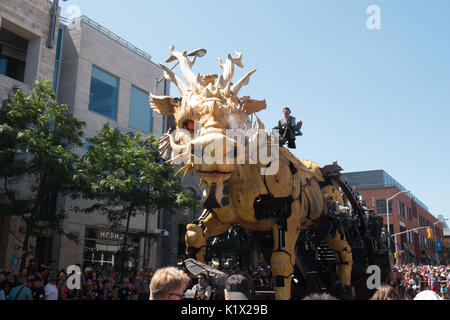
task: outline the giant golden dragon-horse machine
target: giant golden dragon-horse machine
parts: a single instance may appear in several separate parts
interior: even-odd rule
[[[265,133],[264,127],[255,114],[266,108],[266,100],[254,100],[247,96],[238,96],[240,89],[249,82],[250,77],[256,70],[251,71],[236,83],[232,82],[235,66],[242,67],[242,54],[237,51],[235,57],[228,55],[226,61],[218,60],[223,75],[197,75],[191,70],[196,58],[191,60],[185,52],[177,52],[172,45],[168,62],[177,59],[187,84],[162,63],[166,79],[174,83],[182,94],[181,100],[167,96],[150,95],[150,108],[163,115],[174,115],[177,130],[163,135],[160,141],[160,153],[172,151],[172,162],[180,161],[184,164],[178,172],[194,170],[200,180],[200,186],[205,188],[202,202],[204,210],[200,218],[188,225],[185,238],[189,257],[204,262],[204,249],[208,238],[221,234],[236,224],[252,232],[270,235],[272,242],[269,260],[275,284],[275,299],[286,300],[291,298],[291,283],[295,269],[304,270],[298,251],[302,233],[310,227],[319,227],[324,206],[324,194],[331,193],[335,200],[344,205],[340,190],[344,192],[352,205],[361,242],[367,264],[375,263],[376,240],[367,236],[368,218],[336,164],[322,168],[312,161],[298,159],[285,147],[279,146],[274,134],[264,134],[252,139],[255,128]],[[333,234],[323,238],[334,253],[339,284],[348,292],[352,285],[353,256],[347,233],[339,229]],[[249,150],[252,143],[270,153],[270,161],[262,161]],[[228,135],[230,130],[240,130],[247,133],[243,139]],[[256,123],[252,129],[249,123],[249,115],[255,115]]]

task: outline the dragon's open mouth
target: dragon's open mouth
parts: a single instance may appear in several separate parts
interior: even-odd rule
[[[233,173],[234,172],[224,172],[216,170],[212,171],[196,171],[200,179],[204,180],[205,182],[212,183],[221,183],[224,181],[229,179]]]

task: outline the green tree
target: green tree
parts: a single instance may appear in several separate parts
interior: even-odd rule
[[[50,230],[57,231],[63,234],[62,223],[66,216],[63,210],[58,212],[51,208],[52,199],[58,193],[67,194],[74,187],[73,176],[76,171],[76,165],[79,159],[71,148],[82,146],[82,129],[85,124],[73,117],[68,106],[59,104],[56,99],[56,94],[51,88],[51,82],[38,80],[32,86],[30,95],[15,87],[8,99],[4,101],[0,111],[0,178],[3,182],[3,187],[9,201],[0,205],[0,213],[19,217],[24,221],[26,228],[22,246],[21,268],[25,267],[26,257],[34,252],[30,246],[30,238],[44,235]],[[11,184],[11,178],[22,181],[22,188],[25,181],[31,182],[31,192],[28,199],[18,195],[19,190],[17,184]]]
[[[154,213],[161,209],[189,207],[194,207],[196,202],[191,193],[185,191],[183,186],[178,179],[168,179],[173,175],[174,167],[159,161],[158,142],[154,136],[150,134],[145,140],[140,132],[133,134],[129,133],[123,134],[118,130],[105,125],[99,134],[89,139],[90,143],[86,154],[82,159],[82,164],[76,176],[77,181],[81,187],[81,194],[84,199],[95,200],[94,204],[86,208],[75,208],[75,210],[85,213],[98,212],[106,216],[113,230],[121,227],[125,221],[125,234],[122,246],[122,262],[121,267],[123,271],[127,260],[129,227],[131,218],[147,212]]]

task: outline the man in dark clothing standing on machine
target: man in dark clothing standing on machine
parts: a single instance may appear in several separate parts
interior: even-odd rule
[[[278,121],[278,126],[274,128],[280,130],[280,144],[283,145],[288,141],[288,148],[295,149],[296,147],[295,141],[296,131],[296,121],[295,117],[290,116],[291,112],[290,108],[286,107],[283,109],[284,117]],[[298,127],[299,135],[301,135],[299,128]]]

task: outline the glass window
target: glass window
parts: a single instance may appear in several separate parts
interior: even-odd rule
[[[117,116],[118,83],[119,83],[118,78],[108,73],[93,66],[92,70],[91,79],[90,95],[89,104],[89,110],[96,112],[113,119],[116,120]]]
[[[149,104],[149,95],[148,93],[133,86],[131,86],[130,103],[129,122],[129,126],[133,128],[137,129],[144,133],[148,134],[152,132],[152,123],[153,119],[152,110]]]
[[[0,31],[0,74],[4,75],[22,82],[24,81],[26,58],[27,56],[28,40],[25,39],[7,30],[2,28]]]
[[[378,200],[376,201],[377,205],[377,213],[380,214],[386,214],[386,199],[382,199],[384,200]],[[392,214],[392,200],[389,200],[388,207],[389,205],[389,214]]]

